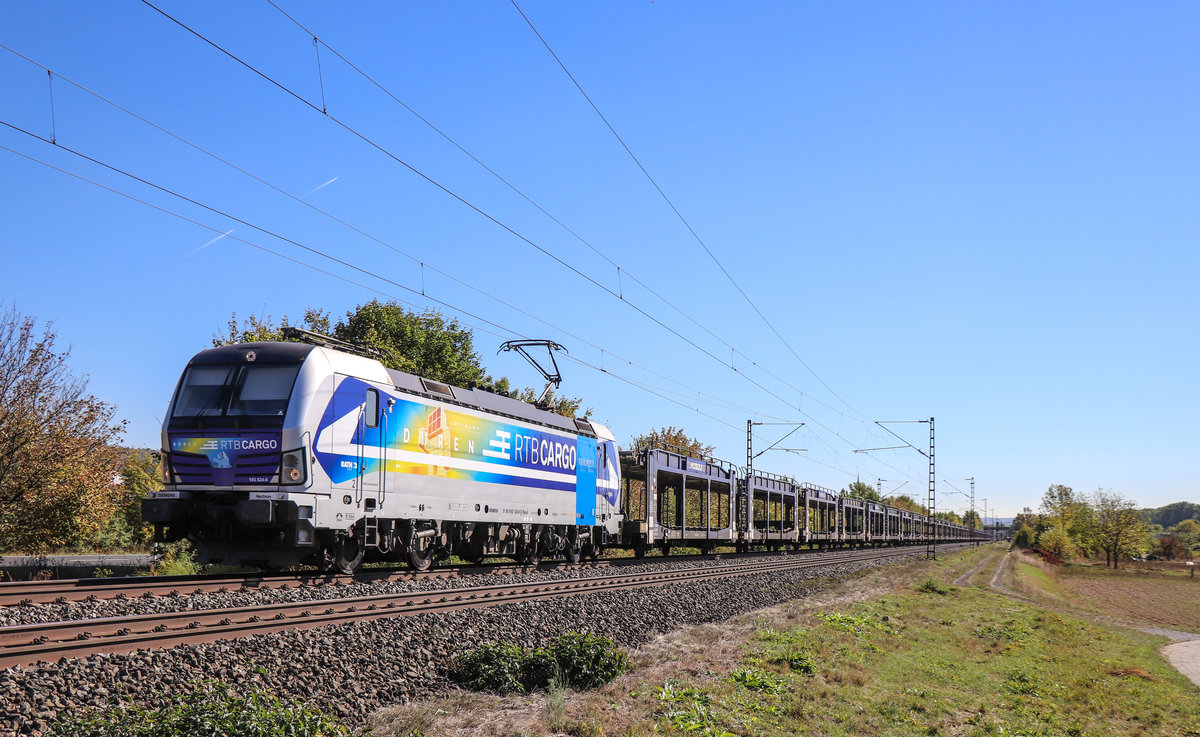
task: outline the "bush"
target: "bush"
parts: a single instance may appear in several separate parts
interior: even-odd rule
[[[1061,560],[1066,560],[1072,557],[1075,545],[1069,533],[1061,525],[1055,525],[1043,531],[1037,538],[1037,545],[1042,549],[1052,554]]]
[[[919,592],[932,593],[940,595],[945,595],[950,592],[950,588],[931,577],[924,580],[917,588]]]
[[[201,567],[194,560],[194,551],[190,543],[184,540],[161,545],[162,556],[151,568],[150,575],[159,576],[185,576],[199,574]]]
[[[508,643],[488,644],[477,650],[459,657],[455,674],[455,678],[472,690],[502,693],[522,693],[526,691],[522,676],[525,654],[521,647]]]
[[[1012,540],[1013,547],[1026,548],[1032,547],[1034,543],[1036,533],[1032,528],[1023,526],[1014,533]]]
[[[281,700],[273,694],[253,687],[246,696],[237,696],[226,683],[205,682],[175,703],[153,709],[130,706],[109,707],[84,716],[55,724],[51,733],[55,737],[342,737],[351,735],[351,730],[336,717],[298,702]]]
[[[578,633],[572,633],[558,638],[545,647],[527,651],[511,643],[494,643],[458,657],[454,671],[454,678],[470,689],[500,693],[520,693],[568,686],[580,690],[597,687],[610,681],[629,668],[626,656],[608,638]]]
[[[562,684],[580,690],[597,687],[609,682],[628,669],[627,657],[607,638],[588,634],[572,633],[556,639],[547,649],[557,663],[562,675]]]

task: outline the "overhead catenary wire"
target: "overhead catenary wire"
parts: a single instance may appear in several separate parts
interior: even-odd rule
[[[0,144],[0,149],[68,176],[208,231],[244,244],[262,252],[275,256],[302,267],[397,301],[402,301],[393,294],[313,265],[257,243],[206,224],[182,214],[54,165],[45,161]],[[211,212],[242,222],[215,209],[196,202],[61,145],[51,143],[48,139],[1,120],[1,125],[25,134],[92,162],[104,168],[126,176],[154,189],[170,194]],[[640,389],[669,402],[697,413],[732,429],[740,430],[739,426],[697,409],[649,388],[645,384],[568,355],[567,359],[610,376],[617,380]],[[453,311],[483,322],[487,327],[475,326],[480,330],[500,338],[511,336],[527,337],[518,332],[433,297],[425,297]],[[843,473],[850,473],[844,469],[808,457],[809,461]],[[304,249],[338,262],[343,262],[316,249],[300,245]],[[293,242],[249,223],[248,226],[289,243]],[[415,290],[398,283],[388,282],[414,294]]]
[[[55,73],[60,79],[87,94],[127,114],[145,124],[294,201],[383,246],[419,265],[424,279],[424,270],[428,269],[460,285],[597,350],[606,351],[606,349],[571,331],[548,321],[544,318],[465,281],[444,270],[434,266],[354,225],[187,139],[159,125],[71,79]],[[607,350],[611,355],[656,377],[674,383],[690,392],[697,390],[673,378]],[[0,42],[0,47],[21,58],[31,64],[50,72],[46,66]],[[715,395],[705,394],[711,403],[717,404],[728,403]],[[767,416],[760,411],[734,405],[733,407],[756,415]],[[424,296],[424,286],[416,291]]]
[[[686,229],[752,309],[803,367],[828,391],[848,408],[863,419],[868,419],[865,415],[851,405],[827,384],[803,359],[733,277],[650,173],[603,113],[515,0],[509,0],[514,7],[582,96],[643,174],[677,217]]]
[[[277,11],[318,44],[324,47],[383,94],[400,106],[431,130],[530,205],[616,269],[618,285],[615,293],[609,290],[612,295],[627,303],[621,281],[623,277],[628,278],[658,300],[710,336],[747,360],[749,364],[803,397],[836,413],[840,410],[807,393],[731,344],[725,337],[717,333],[660,293],[560,219],[427,118],[409,105],[379,81],[324,40],[311,28],[280,7],[274,0],[265,0]]]
[[[352,135],[391,159],[422,179],[526,244],[532,247],[642,315],[673,335],[720,364],[729,368],[746,380],[788,407],[799,411],[799,407],[738,369],[726,363],[713,353],[637,305],[627,300],[621,300],[612,289],[513,228],[404,160],[388,149],[335,116],[324,111],[298,93],[180,20],[162,10],[148,0],[141,0],[142,3],[202,41],[312,110],[316,111]]]
[[[466,316],[495,330],[476,327],[500,338],[512,336],[529,338],[524,334],[448,302],[367,270],[316,248],[296,241],[280,234],[119,168],[59,143],[53,143],[47,138],[0,119],[0,125],[33,138],[113,172],[212,213],[229,219],[311,253],[384,282],[392,286],[423,297],[452,311]],[[395,295],[316,267],[281,253],[201,222],[43,161],[0,144],[1,149],[49,168],[202,228],[305,267],[389,298],[399,300]],[[576,362],[610,374],[623,382],[638,386],[659,397],[684,407],[688,406],[657,391],[651,391],[647,385],[573,358]],[[733,428],[738,427],[700,410],[692,409],[702,415]],[[721,407],[728,410],[747,411],[762,415],[756,411],[734,405]]]
[[[430,299],[430,301],[437,302],[435,303],[441,304],[451,309],[459,312],[463,312],[463,314],[465,314],[470,315],[476,319],[493,326],[495,329],[502,330],[507,330],[507,328],[504,328],[497,323],[494,322],[481,317],[477,315],[471,315],[473,314],[464,310],[460,310],[452,305],[441,300],[435,299]],[[334,260],[340,264],[348,268],[352,268],[362,273],[367,274],[374,278],[381,278],[379,275],[372,272],[369,272],[365,270],[355,266],[349,262],[348,262],[343,259],[338,259],[335,257],[333,257]],[[387,283],[389,283],[398,288],[404,289],[405,290],[414,294],[419,294],[418,290],[416,290],[394,281],[386,279],[382,279]],[[230,219],[234,219],[236,221],[244,224],[248,226],[248,227],[252,227],[256,229],[263,230],[259,228],[258,228],[247,220],[237,218],[230,216]],[[82,157],[102,166],[108,166],[102,163],[104,162],[99,162],[98,160],[85,156]],[[467,203],[463,200],[453,193],[446,190],[446,191],[457,199],[458,199],[474,209],[478,209],[468,203]],[[292,244],[302,248],[306,248],[306,246],[295,241],[291,241],[288,239],[284,238],[282,239],[284,240],[292,243]],[[662,376],[664,375],[659,374],[661,377],[674,383],[680,384],[682,386],[687,386],[678,382],[670,377]],[[194,205],[202,207],[207,207],[200,203],[199,202],[194,200],[190,200],[190,202]],[[138,181],[140,181],[144,184],[150,186],[156,186],[146,180],[142,179],[138,179]],[[351,129],[347,129],[350,130],[355,135],[368,141],[369,143],[369,139],[367,139],[360,134],[356,133]],[[294,96],[303,101],[303,98],[297,95],[289,90],[286,90],[286,88],[284,88],[285,90]],[[521,237],[520,235],[515,233],[515,231],[512,231],[503,225],[503,224],[496,221],[499,224],[507,230],[509,230],[519,237]],[[374,288],[368,287],[367,288],[377,293],[384,293],[379,290]],[[777,395],[773,395],[778,399],[784,403],[785,404],[790,404],[787,402]],[[489,332],[489,333],[497,335],[501,335],[501,333],[496,333],[491,330],[485,330],[485,332]],[[449,278],[454,279],[457,281],[459,281],[452,276],[448,274],[445,274],[445,272],[439,272],[444,274]],[[481,211],[480,211],[484,216],[494,220],[494,218],[492,218],[485,213]],[[33,136],[36,137],[44,141],[46,141],[47,140],[43,137],[39,136]],[[275,236],[277,235],[268,231],[263,232],[267,232],[273,236],[280,237],[282,238],[281,236]],[[60,149],[65,150],[70,150],[65,147],[59,146]],[[762,413],[756,412],[754,412],[754,414],[758,414],[764,416],[770,416],[768,415],[762,415]],[[315,109],[317,108],[316,107],[312,105],[313,104],[305,102],[310,105],[309,106],[314,108]],[[429,178],[427,177],[419,172],[416,172],[427,179]],[[413,259],[418,261],[419,264],[420,262],[424,268],[424,263],[416,259]],[[320,273],[331,273],[318,269],[317,270],[322,272]],[[508,334],[519,335],[519,333],[513,332],[512,332]],[[347,127],[339,121],[334,121],[337,122],[344,127]],[[172,135],[174,134],[170,134],[169,131],[165,131],[166,130],[160,128],[160,129],[169,134]],[[259,180],[262,181],[269,186],[273,186],[263,180]],[[295,260],[285,256],[283,257],[289,259],[287,260],[295,261]],[[731,366],[733,370],[737,371],[739,370],[735,367]],[[817,462],[813,459],[807,459],[811,462]],[[237,238],[236,237],[233,239],[241,241],[243,239]],[[328,114],[326,113],[322,113],[328,117],[332,118],[332,116],[328,116]],[[49,141],[49,143],[55,143],[54,139]],[[509,306],[519,310],[519,308],[514,307],[516,306],[509,305]],[[399,162],[403,164],[407,167],[409,165],[405,164],[401,161]],[[440,188],[445,189],[444,187],[441,187],[441,185],[436,185]],[[728,365],[724,363],[726,362],[721,361],[722,365]],[[404,254],[407,256],[410,258],[415,258],[411,256],[408,256],[408,254]],[[648,370],[644,368],[646,367],[638,367],[643,369],[644,370]],[[276,253],[278,252],[270,251],[268,252],[272,253]],[[750,383],[755,383],[757,386],[757,382],[750,381],[752,382]],[[283,87],[277,83],[274,83],[278,86],[279,86]],[[296,263],[301,263],[303,262],[296,261]],[[349,282],[352,283],[358,284],[357,282]],[[327,254],[323,254],[321,255],[328,256]],[[768,393],[773,394],[772,392],[768,391]],[[337,278],[341,278],[344,280],[342,276]],[[259,72],[260,76],[264,76],[266,75],[261,75]],[[354,226],[350,226],[347,224],[350,228]],[[528,315],[530,313],[523,313]],[[465,285],[465,282],[464,284],[465,286],[469,286],[470,285]],[[151,4],[147,3],[145,4],[149,5]],[[269,80],[273,82],[275,81],[273,80]],[[435,181],[434,184],[438,184]],[[808,398],[812,399],[814,398],[810,397]],[[682,405],[686,407],[688,405]],[[827,427],[823,425],[822,425],[822,427]],[[845,440],[845,437],[841,439]],[[216,232],[221,232],[219,231],[213,231]],[[523,237],[521,239],[525,240]],[[536,245],[531,243],[531,245]],[[610,290],[605,290],[608,291],[612,291]],[[47,70],[48,72],[49,74],[49,70]],[[462,282],[460,281],[460,283],[464,283]],[[358,286],[362,286],[364,285],[360,285]],[[152,4],[151,7],[153,7]],[[73,150],[72,153],[74,153]],[[393,158],[395,158],[394,155]],[[364,235],[366,235],[365,232]],[[840,434],[839,437],[841,437]],[[168,190],[163,190],[166,191]],[[358,231],[361,232],[363,231]],[[257,247],[259,246],[254,246]],[[558,329],[560,328],[555,328]],[[583,341],[586,342],[588,341]]]

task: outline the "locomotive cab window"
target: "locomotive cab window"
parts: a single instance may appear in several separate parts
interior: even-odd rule
[[[282,427],[291,391],[300,367],[296,365],[225,365],[221,366],[199,365],[189,367],[181,382],[171,417],[171,426],[197,428],[227,425],[232,421],[239,426],[266,427]]]
[[[365,426],[372,428],[377,427],[379,420],[379,392],[375,389],[367,389],[364,414]]]

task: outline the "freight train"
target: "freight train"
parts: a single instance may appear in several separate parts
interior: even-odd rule
[[[163,490],[149,494],[142,504],[143,521],[154,525],[156,541],[192,540],[200,562],[277,568],[305,564],[351,573],[366,559],[403,561],[420,571],[453,554],[472,562],[499,555],[530,564],[554,555],[575,563],[609,548],[628,548],[640,557],[652,549],[733,547],[739,550],[838,544],[893,544],[966,539],[967,528],[759,471],[747,475],[736,466],[662,445],[620,450],[609,428],[588,419],[567,417],[484,389],[457,387],[388,368],[356,346],[298,330],[306,342],[245,343],[204,350],[188,361],[172,398],[162,430]]]

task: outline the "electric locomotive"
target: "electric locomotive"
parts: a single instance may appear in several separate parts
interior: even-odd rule
[[[573,562],[596,555],[618,535],[621,525],[619,452],[609,429],[588,419],[566,417],[496,393],[454,386],[388,368],[358,347],[304,331],[294,331],[308,342],[248,343],[203,350],[189,361],[173,395],[162,430],[164,489],[143,501],[143,520],[154,525],[158,542],[190,538],[201,562],[277,568],[305,563],[350,573],[366,558],[404,561],[420,571],[452,553],[476,562],[487,556],[509,556],[530,564],[554,554]]]

